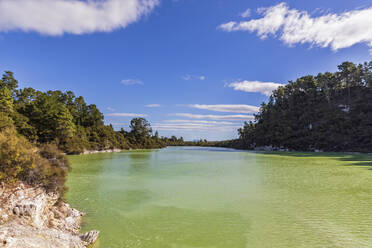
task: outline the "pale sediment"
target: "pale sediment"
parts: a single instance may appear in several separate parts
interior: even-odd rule
[[[123,151],[120,149],[110,149],[108,150],[86,150],[83,152],[81,153],[84,154],[89,154],[104,153],[119,152]]]
[[[95,242],[98,236],[98,231],[92,231],[84,234],[80,234],[80,224],[83,213],[71,207],[66,203],[62,202],[58,202],[59,195],[55,193],[47,193],[42,187],[31,187],[20,184],[17,187],[5,185],[0,185],[0,247],[9,248],[28,248],[45,247],[68,248],[84,248]]]

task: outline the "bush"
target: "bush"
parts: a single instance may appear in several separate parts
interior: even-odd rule
[[[0,131],[1,131],[6,128],[10,128],[13,127],[13,122],[11,118],[6,114],[2,112],[0,112]]]
[[[9,183],[15,183],[19,181],[35,186],[39,185],[44,186],[47,190],[57,192],[62,196],[65,190],[64,183],[69,167],[68,160],[60,153],[55,145],[43,145],[42,147],[38,148],[33,145],[25,138],[17,133],[14,127],[7,127],[0,131],[0,180]]]
[[[25,180],[29,180],[33,178],[33,172],[37,166],[36,163],[38,159],[37,156],[37,149],[30,144],[25,138],[18,136],[14,128],[7,127],[0,132],[0,180],[9,182],[10,183],[17,181],[18,179]]]
[[[40,156],[48,163],[42,163],[38,166],[41,168],[41,172],[40,178],[44,186],[49,190],[58,192],[62,194],[66,191],[66,187],[64,186],[68,171],[70,170],[70,166],[68,161],[64,154],[60,152],[55,144],[44,144],[40,146],[39,152]]]

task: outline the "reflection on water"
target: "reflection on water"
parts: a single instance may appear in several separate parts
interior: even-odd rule
[[[69,191],[66,198],[73,206],[86,212],[83,225],[84,230],[97,229],[101,231],[99,243],[95,247],[152,247],[167,248],[212,247],[216,248],[231,247],[237,248],[254,247],[309,247],[372,247],[372,230],[372,171],[368,170],[372,160],[371,156],[331,154],[295,153],[256,153],[219,148],[174,147],[156,151],[140,151],[105,154],[95,154],[70,157],[73,169],[68,178]]]

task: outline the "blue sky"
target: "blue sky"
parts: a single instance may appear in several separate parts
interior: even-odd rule
[[[103,0],[99,2],[71,0],[0,0],[0,69],[14,71],[21,87],[32,87],[42,90],[57,89],[65,91],[70,90],[84,97],[88,103],[95,103],[105,115],[106,123],[111,123],[117,128],[126,127],[133,116],[145,116],[160,134],[166,136],[172,135],[181,136],[188,140],[202,138],[217,140],[237,137],[236,129],[246,120],[250,120],[260,103],[267,100],[269,92],[279,85],[303,75],[335,70],[343,60],[358,63],[372,60],[372,2],[365,0],[344,1],[336,0],[323,1],[215,0],[206,1],[194,0]]]

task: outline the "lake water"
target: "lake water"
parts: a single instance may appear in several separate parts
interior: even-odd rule
[[[279,248],[302,247],[306,248],[327,247],[359,248],[372,247],[372,157],[364,155],[298,153],[259,153],[226,149],[189,147],[173,147],[161,150],[69,156],[73,170],[69,175],[67,184],[69,188],[66,198],[71,205],[87,214],[83,219],[83,231],[97,229],[101,231],[99,240],[95,247],[106,248],[114,247],[195,248],[241,248],[245,247],[260,248],[270,247]]]

